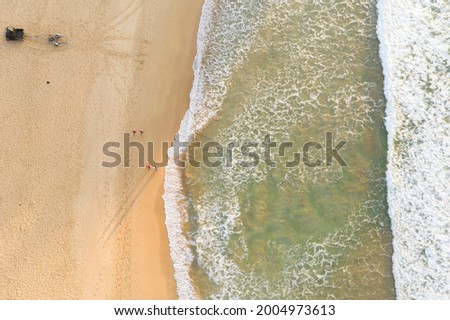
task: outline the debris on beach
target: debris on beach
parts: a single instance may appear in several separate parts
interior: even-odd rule
[[[27,38],[34,40],[40,41],[44,41],[58,48],[61,44],[66,44],[68,43],[61,34],[57,33],[51,34],[36,35],[32,35],[26,36],[24,30],[24,29],[7,26],[4,33],[6,40],[11,41],[21,41]]]
[[[24,30],[22,29],[11,27],[7,27],[5,30],[5,36],[6,40],[11,41],[16,41],[23,40],[24,36]]]

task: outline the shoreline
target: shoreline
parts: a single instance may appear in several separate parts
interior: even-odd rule
[[[171,141],[178,130],[181,121],[189,105],[189,97],[194,78],[192,65],[196,54],[197,34],[203,0],[197,0],[181,4],[177,2],[169,4],[165,1],[161,8],[162,13],[155,18],[154,32],[158,37],[157,42],[166,48],[158,48],[149,54],[159,65],[156,71],[151,64],[143,71],[144,83],[154,84],[156,88],[139,96],[144,105],[147,100],[150,107],[161,105],[146,121],[146,127],[150,128],[151,139],[157,146],[163,141]],[[132,299],[176,299],[176,285],[173,272],[173,266],[169,249],[169,241],[165,221],[165,212],[163,199],[165,168],[160,168],[145,189],[136,204],[131,223],[133,232],[131,242],[134,253],[132,262],[131,275],[138,274],[130,279],[137,291]],[[139,119],[148,117],[147,110],[143,110],[130,121],[135,124]],[[162,158],[161,151],[156,149],[156,158]],[[149,215],[151,207],[153,212]]]
[[[0,80],[9,91],[4,93],[2,133],[5,138],[0,147],[7,161],[1,163],[5,178],[1,191],[5,221],[0,228],[0,240],[7,245],[0,250],[1,299],[176,299],[176,291],[166,229],[164,222],[163,189],[164,169],[152,177],[144,168],[134,168],[135,155],[131,155],[132,168],[102,168],[102,145],[108,141],[120,141],[122,134],[133,128],[145,129],[144,135],[134,137],[142,141],[171,141],[189,104],[189,95],[193,80],[192,66],[196,49],[196,38],[202,2],[133,1],[127,4],[119,1],[107,5],[99,1],[80,3],[50,0],[44,5],[37,3],[27,4],[19,16],[3,9],[5,24],[21,27],[31,34],[57,32],[68,36],[70,44],[57,48],[28,39],[21,43],[1,43],[0,56],[14,60],[5,67]],[[144,175],[148,184],[136,184]]]

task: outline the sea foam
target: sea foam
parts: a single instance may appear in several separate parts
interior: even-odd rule
[[[377,31],[380,42],[380,52],[385,80],[384,88],[387,101],[386,119],[385,121],[388,133],[388,166],[387,173],[389,210],[394,238],[393,270],[396,284],[397,298],[402,299],[450,299],[450,233],[449,172],[448,161],[450,157],[449,149],[450,63],[450,7],[447,1],[400,1],[378,0],[378,26]]]
[[[192,260],[192,254],[187,240],[182,232],[183,224],[186,223],[187,215],[185,206],[187,199],[181,191],[182,187],[182,173],[174,161],[174,151],[172,147],[168,152],[170,160],[166,168],[164,186],[165,192],[163,196],[165,205],[166,221],[170,246],[170,252],[174,268],[174,274],[177,286],[178,299],[195,299],[197,296],[191,282],[189,275],[189,271]],[[188,136],[198,128],[201,128],[202,123],[195,123],[192,115],[196,112],[197,102],[202,97],[201,92],[203,88],[203,76],[201,67],[201,63],[206,47],[206,39],[210,24],[212,23],[212,12],[213,6],[212,1],[205,1],[202,9],[202,13],[197,38],[197,54],[193,65],[194,75],[194,81],[192,90],[190,96],[190,105],[182,121],[178,132],[180,141],[187,141]]]
[[[193,64],[194,76],[194,81],[190,96],[190,105],[181,123],[179,131],[179,141],[187,142],[190,136],[207,125],[219,110],[227,90],[226,82],[233,70],[243,63],[242,58],[250,47],[255,34],[251,32],[252,27],[245,18],[235,13],[239,11],[239,3],[223,4],[229,6],[224,16],[224,11],[218,14],[218,4],[212,0],[206,0],[203,5],[197,40],[197,54]],[[193,258],[189,243],[182,231],[187,221],[187,207],[189,199],[183,194],[182,173],[174,161],[174,149],[168,151],[170,160],[166,169],[164,186],[165,190],[164,197],[166,217],[166,223],[169,238],[171,255],[174,266],[175,278],[177,285],[177,291],[179,299],[194,299],[198,298],[189,275],[190,268]],[[242,43],[244,37],[246,42]]]

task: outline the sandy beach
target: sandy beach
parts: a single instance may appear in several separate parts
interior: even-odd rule
[[[23,1],[12,7],[6,2],[0,3],[0,20],[4,27],[11,25],[24,28],[27,36],[23,42],[0,41],[1,72],[0,77],[2,92],[0,99],[2,141],[0,145],[2,182],[0,186],[1,217],[0,238],[0,299],[177,299],[164,217],[163,190],[164,170],[139,168],[136,153],[130,155],[131,167],[104,168],[101,163],[109,159],[102,154],[102,146],[109,141],[123,142],[123,133],[142,128],[145,133],[132,136],[132,141],[149,142],[171,141],[189,104],[189,95],[193,79],[192,65],[196,51],[196,37],[202,4],[202,0],[182,1],[102,1],[98,0],[80,1],[55,0]],[[28,37],[60,32],[69,43],[56,48],[42,40]],[[156,157],[162,157],[159,148]]]

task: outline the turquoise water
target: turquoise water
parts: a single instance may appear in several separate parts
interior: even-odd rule
[[[196,131],[196,139],[202,142],[215,141],[225,146],[232,141],[262,141],[268,133],[277,142],[292,141],[295,151],[301,151],[305,142],[316,141],[325,146],[325,132],[332,132],[335,146],[341,139],[348,142],[339,153],[348,165],[341,167],[335,159],[332,166],[325,166],[324,149],[310,153],[313,160],[323,160],[322,165],[312,168],[301,164],[288,169],[283,162],[292,158],[292,150],[283,157],[276,157],[277,167],[273,168],[262,163],[255,167],[242,167],[237,163],[245,157],[239,150],[234,150],[234,166],[176,169],[180,176],[178,212],[183,212],[182,224],[179,230],[183,239],[186,261],[182,261],[173,254],[179,296],[183,298],[230,299],[395,299],[394,282],[392,272],[392,237],[386,197],[386,133],[383,123],[385,108],[382,71],[378,53],[375,1],[351,2],[287,1],[219,2],[207,1],[204,10],[202,30],[199,35],[199,55],[196,62],[196,82],[191,99],[191,110],[184,120],[186,132]],[[169,220],[168,226],[173,253],[175,229]]]

